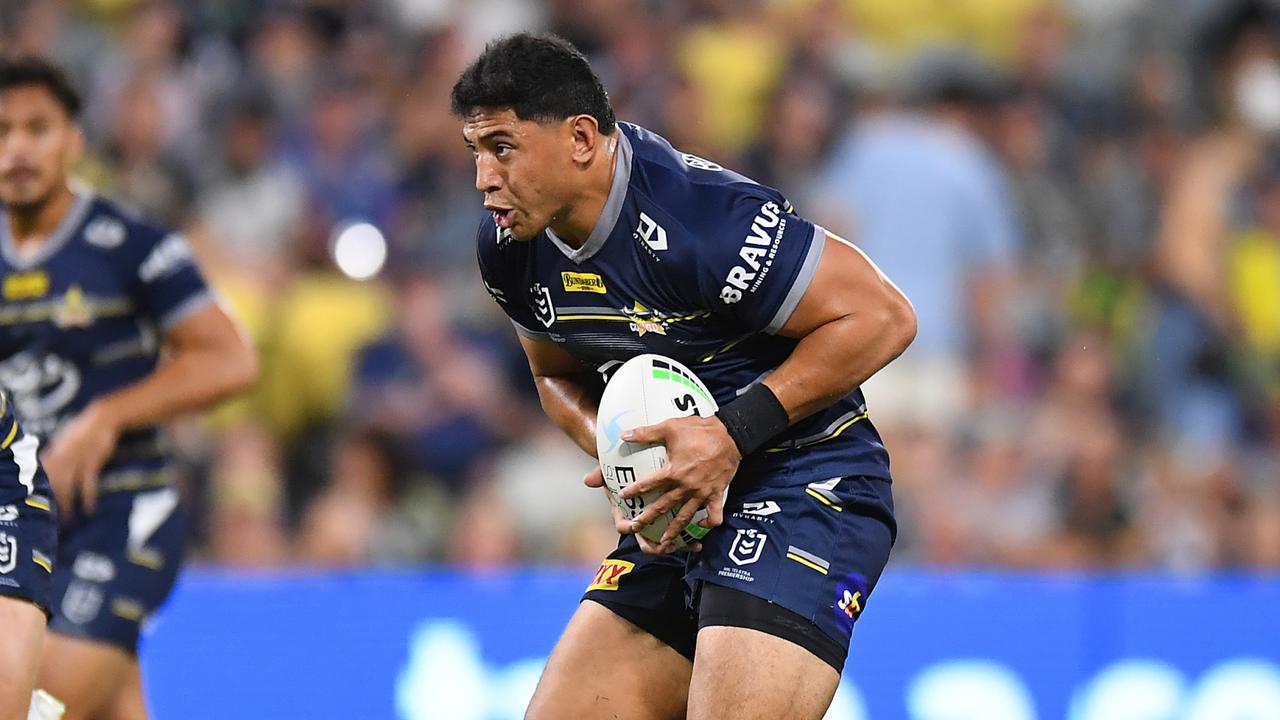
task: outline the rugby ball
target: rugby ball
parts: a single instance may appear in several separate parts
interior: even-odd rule
[[[618,495],[623,488],[656,472],[667,463],[668,455],[664,445],[625,442],[621,438],[622,431],[655,424],[668,419],[696,415],[707,417],[713,415],[719,407],[703,383],[687,368],[677,361],[655,354],[643,354],[630,359],[615,371],[607,383],[598,407],[596,440],[598,456],[604,481],[610,497],[626,519],[634,519],[662,495],[665,488],[654,489],[635,498],[623,499]],[[638,533],[655,543],[659,542],[680,508],[676,506],[656,519]],[[680,548],[704,536],[709,531],[697,523],[708,515],[705,509],[700,509],[674,543]]]

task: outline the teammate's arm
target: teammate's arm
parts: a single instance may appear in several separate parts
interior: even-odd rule
[[[836,402],[905,350],[916,334],[915,310],[905,296],[859,249],[829,232],[814,277],[795,309],[778,332],[800,340],[790,355],[763,383],[781,407],[783,427]],[[621,532],[634,532],[667,510],[682,505],[658,549],[670,553],[672,540],[701,506],[709,509],[709,527],[722,523],[721,498],[741,459],[737,444],[720,417],[675,419],[622,434],[625,441],[664,443],[668,448],[670,463],[656,474],[627,486],[621,496],[632,497],[669,483],[672,487],[629,525],[620,525]]]
[[[244,334],[230,316],[214,302],[174,325],[165,335],[167,354],[155,371],[141,381],[95,399],[62,431],[43,458],[51,481],[58,492],[60,506],[70,509],[77,492],[86,510],[91,512],[96,502],[98,473],[112,455],[120,435],[128,431],[148,427],[186,412],[200,409],[251,386],[259,376],[257,355]]]
[[[599,376],[553,342],[533,339],[520,334],[519,339],[528,359],[543,410],[576,444],[592,457],[596,457],[596,416],[601,390]]]

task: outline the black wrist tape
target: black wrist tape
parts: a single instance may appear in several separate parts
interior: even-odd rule
[[[774,437],[786,429],[790,424],[787,412],[769,387],[762,383],[756,383],[740,396],[722,407],[716,412],[716,416],[721,420],[743,457],[757,450]]]

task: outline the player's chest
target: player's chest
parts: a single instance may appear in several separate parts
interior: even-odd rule
[[[75,355],[91,352],[118,336],[137,334],[134,319],[138,309],[127,282],[105,258],[91,253],[78,253],[69,248],[51,259],[30,267],[18,267],[6,262],[0,266],[0,358],[26,351]]]
[[[538,325],[530,329],[548,333],[552,340],[583,361],[598,364],[614,360],[624,360],[644,352],[658,353],[692,363],[722,345],[721,319],[701,305],[695,288],[687,287],[678,274],[664,268],[632,263],[604,263],[587,261],[580,264],[553,258],[531,265],[525,277],[523,299]]]

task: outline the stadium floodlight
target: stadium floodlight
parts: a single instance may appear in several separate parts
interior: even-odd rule
[[[383,234],[378,228],[368,222],[352,222],[339,226],[331,246],[332,257],[339,270],[347,276],[357,280],[365,280],[375,277],[384,267],[388,253],[387,243]]]

